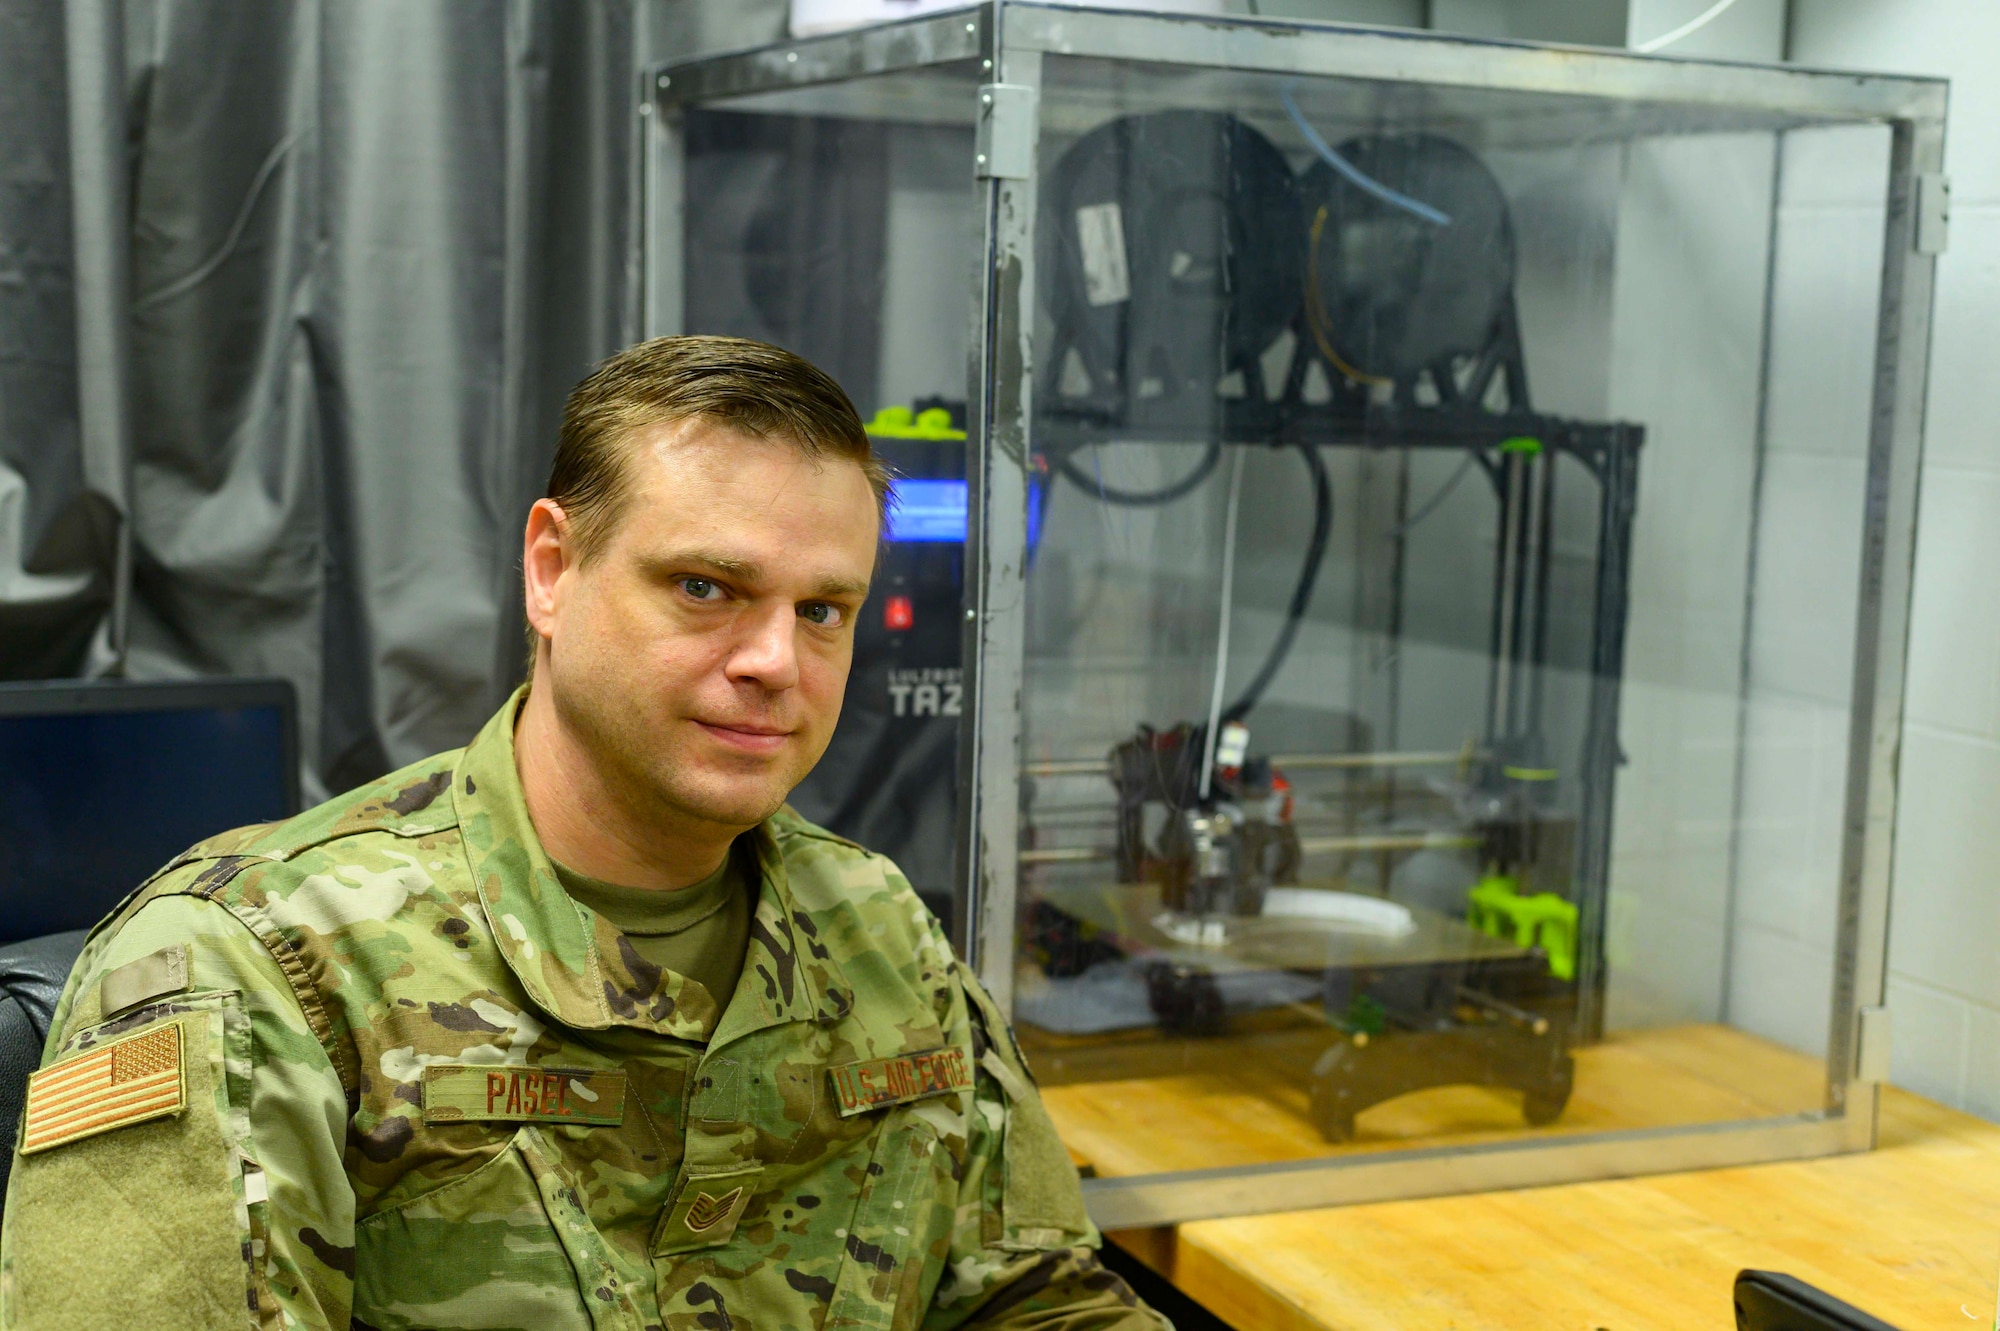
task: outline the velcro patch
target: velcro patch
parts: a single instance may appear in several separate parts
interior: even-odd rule
[[[186,1104],[181,1025],[172,1023],[152,1027],[40,1070],[29,1078],[19,1149],[24,1156],[144,1121],[181,1113]]]
[[[163,948],[110,971],[100,983],[100,1006],[102,1015],[107,1018],[156,998],[185,991],[191,987],[189,945],[182,943]]]
[[[862,1061],[828,1069],[841,1117],[847,1117],[890,1105],[904,1103],[932,1096],[973,1090],[974,1080],[963,1049],[944,1047],[937,1049],[881,1059]]]
[[[423,1116],[426,1123],[481,1121],[527,1121],[612,1126],[622,1123],[626,1080],[625,1072],[485,1065],[433,1064],[423,1070]]]

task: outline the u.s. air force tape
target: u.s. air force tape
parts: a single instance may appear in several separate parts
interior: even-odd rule
[[[610,1126],[622,1123],[627,1074],[621,1071],[598,1071],[522,1066],[432,1064],[423,1070],[423,1116],[426,1123],[482,1121],[528,1121]]]
[[[971,1090],[975,1082],[963,1049],[945,1047],[937,1049],[841,1065],[828,1070],[840,1116],[845,1117],[930,1096]]]

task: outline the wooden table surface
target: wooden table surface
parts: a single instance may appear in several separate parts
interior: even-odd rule
[[[1309,1116],[1305,1072],[1328,1042],[1325,1025],[1260,1029],[1248,1019],[1227,1039],[1166,1039],[1151,1031],[1110,1039],[1065,1039],[1017,1027],[1041,1084],[1045,1102],[1071,1154],[1102,1176],[1126,1176],[1166,1170],[1245,1165],[1404,1148],[1460,1147],[1501,1140],[1768,1118],[1816,1110],[1824,1101],[1825,1063],[1727,1027],[1711,1024],[1622,1032],[1576,1051],[1575,1089],[1560,1119],[1539,1129],[1525,1127],[1519,1092],[1475,1086],[1440,1086],[1390,1100],[1359,1115],[1355,1140],[1329,1144]]]
[[[1736,1272],[1746,1267],[1784,1270],[1908,1331],[1993,1328],[2000,1263],[2000,1128],[1904,1092],[1885,1088],[1878,1150],[1814,1161],[1197,1223],[1112,1236],[1242,1331],[1680,1331],[1721,1331],[1734,1325],[1729,1296]]]

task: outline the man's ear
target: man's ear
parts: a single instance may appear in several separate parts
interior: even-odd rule
[[[525,614],[530,627],[542,638],[552,638],[563,591],[561,575],[574,565],[576,552],[570,534],[568,518],[561,506],[550,498],[536,500],[529,513],[524,534],[523,557]]]

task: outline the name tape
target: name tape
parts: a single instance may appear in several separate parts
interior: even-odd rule
[[[423,1116],[426,1123],[485,1121],[528,1121],[614,1126],[622,1122],[626,1080],[625,1072],[482,1065],[434,1064],[423,1069]]]

